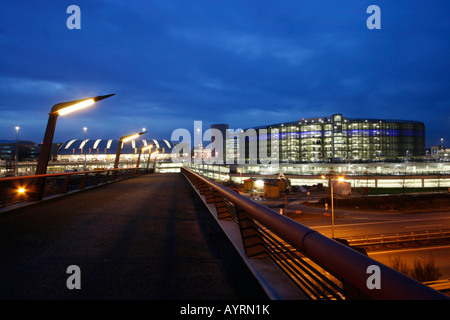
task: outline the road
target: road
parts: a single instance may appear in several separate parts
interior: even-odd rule
[[[128,179],[46,201],[0,214],[0,299],[151,299],[155,300],[226,299],[267,299],[265,294],[225,235],[182,174],[154,174]],[[72,265],[80,266],[81,273],[81,289],[69,290],[66,285],[68,277],[67,268]]]
[[[412,214],[369,213],[351,212],[335,211],[334,228],[335,237],[343,237],[347,238],[353,236],[411,232],[416,232],[446,229],[450,229],[450,214],[446,212],[420,213]],[[331,236],[331,217],[327,217],[322,220],[300,221],[304,224],[328,236]]]
[[[376,212],[365,212],[353,210],[343,210],[335,209],[334,229],[335,237],[348,237],[355,236],[392,233],[424,231],[429,230],[450,229],[450,211],[419,213],[410,214],[406,213]],[[303,204],[303,200],[297,200],[288,203],[288,210],[300,210],[303,214],[298,215],[298,221],[303,224],[318,231],[327,236],[331,236],[331,229],[332,221],[330,208],[328,211],[328,216],[324,215],[325,210],[322,208],[311,207]],[[284,203],[280,199],[273,201],[256,201],[262,204],[272,208],[278,212],[278,207]],[[309,214],[305,219],[305,214]]]
[[[415,261],[419,260],[424,263],[432,259],[437,267],[439,268],[440,278],[443,279],[450,279],[450,245],[444,245],[442,246],[435,246],[423,248],[413,248],[397,250],[389,250],[369,252],[368,255],[372,258],[388,266],[392,266],[393,260],[397,258],[408,265],[408,267],[413,267]]]
[[[450,212],[433,212],[408,214],[404,213],[376,212],[365,212],[350,210],[335,210],[335,218],[334,233],[336,238],[348,238],[354,236],[373,235],[395,233],[401,233],[430,231],[444,229],[450,229]],[[409,266],[413,266],[415,260],[427,261],[432,257],[441,274],[441,279],[450,279],[450,246],[446,245],[429,247],[400,249],[369,252],[369,256],[387,265],[391,265],[391,260],[398,257]],[[324,216],[324,209],[307,206],[303,205],[303,200],[298,200],[289,202],[288,209],[302,211],[297,220],[304,225],[309,227],[331,238],[332,222],[331,216]],[[278,201],[258,201],[259,203],[267,205],[276,210],[284,201],[276,200]]]

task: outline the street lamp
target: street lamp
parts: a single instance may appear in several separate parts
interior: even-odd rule
[[[133,140],[137,138],[141,135],[147,133],[147,131],[143,131],[143,132],[133,134],[121,137],[119,140],[118,146],[117,148],[115,161],[114,165],[114,169],[118,168],[119,160],[121,152],[122,147],[122,143],[124,143]]]
[[[149,155],[147,161],[146,168],[148,171],[149,167],[151,156],[153,153],[151,153],[151,148],[152,150],[153,145],[152,145],[149,150]],[[157,150],[156,152],[158,152]]]
[[[61,115],[65,115],[88,107],[101,100],[105,99],[114,95],[113,93],[109,95],[99,96],[92,98],[72,101],[55,104],[52,108],[50,112],[46,130],[44,137],[36,170],[35,175],[45,174],[47,170],[47,166],[50,156],[52,143],[55,129],[56,125],[57,117]]]
[[[141,147],[140,150],[138,157],[136,168],[136,171],[139,167],[140,161],[140,159],[142,152],[152,148],[153,146],[154,145],[149,145],[147,146]],[[150,154],[149,156],[150,159]],[[150,151],[148,152],[150,153]],[[148,168],[148,165],[147,166]]]
[[[19,131],[20,127],[18,126],[15,127],[16,133],[16,145],[15,152],[16,150],[15,161],[15,176],[18,176],[18,153],[19,143],[18,139]]]
[[[336,181],[341,182],[345,181],[343,177],[338,177],[336,180],[330,177],[328,178],[329,182],[331,198],[331,207],[332,225],[332,238],[334,238],[334,198],[333,181]],[[324,175],[321,176],[322,179],[326,179],[326,176]]]
[[[158,149],[157,151],[154,152],[150,155],[155,155],[153,166],[153,173],[155,173],[156,168],[156,164],[159,153]]]

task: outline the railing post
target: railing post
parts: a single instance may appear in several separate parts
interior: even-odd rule
[[[224,219],[231,218],[231,214],[224,200],[220,195],[214,188],[212,192],[213,194],[213,198],[215,205],[217,214],[219,219]]]
[[[241,234],[242,240],[247,257],[254,257],[262,254],[266,254],[266,251],[262,241],[251,219],[245,211],[240,208],[241,207],[236,206],[236,213]]]
[[[83,190],[81,189],[85,189],[87,179],[88,173],[85,173],[83,178],[79,185],[78,189]]]
[[[60,193],[62,194],[66,194],[68,191],[68,187],[71,175],[67,175],[63,184],[61,187],[61,189]]]
[[[214,201],[214,196],[212,192],[211,187],[210,187],[206,185],[205,186],[205,199],[207,203],[214,203],[215,199]]]
[[[100,176],[100,172],[97,172],[96,171],[94,180],[92,184],[94,186],[98,185]]]
[[[103,183],[107,183],[109,179],[109,177],[110,171],[106,171],[106,173],[103,180]]]

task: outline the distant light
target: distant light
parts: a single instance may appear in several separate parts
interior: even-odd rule
[[[258,188],[262,188],[264,185],[264,181],[262,180],[256,180],[255,182],[255,186]]]
[[[323,179],[325,179],[327,178],[323,175],[321,175],[322,180]]]
[[[94,104],[96,100],[92,99],[88,99],[88,100],[83,101],[59,110],[57,111],[58,113],[58,115],[64,115],[90,106]]]
[[[24,194],[26,191],[26,189],[22,187],[21,187],[16,191],[20,194]]]
[[[339,177],[337,180],[340,182],[343,182],[344,180],[344,178],[343,177]]]

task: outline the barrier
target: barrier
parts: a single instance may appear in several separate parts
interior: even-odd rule
[[[269,256],[308,297],[319,300],[332,299],[340,300],[349,299],[410,300],[434,300],[449,299],[449,297],[372,259],[356,248],[351,248],[345,240],[331,239],[295,221],[249,199],[242,196],[237,192],[227,188],[186,168],[180,170],[196,189],[206,198],[208,203],[215,204],[219,219],[233,219],[239,227],[245,252],[248,257]],[[376,273],[372,270],[379,270],[379,288],[369,285]]]
[[[154,171],[143,168],[136,169],[135,167],[132,168],[126,168],[106,169],[89,171],[56,173],[39,175],[35,175],[0,178],[0,207],[5,207],[21,203],[41,200],[46,197],[64,194],[77,190],[82,190],[86,188],[95,186],[113,181],[119,180],[146,173]]]

